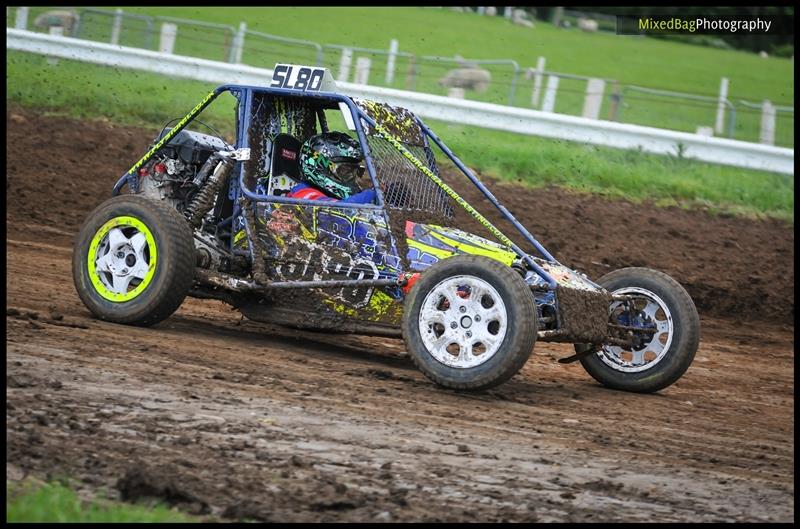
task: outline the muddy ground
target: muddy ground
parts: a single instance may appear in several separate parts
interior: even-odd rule
[[[793,391],[794,227],[775,221],[753,221],[583,196],[554,189],[529,191],[503,184],[492,188],[559,259],[596,277],[616,267],[638,265],[657,267],[678,278],[694,298],[701,313],[702,340],[694,363],[680,381],[654,396],[616,392],[600,387],[578,364],[560,365],[555,360],[572,353],[569,345],[538,343],[528,364],[509,382],[487,393],[467,394],[437,388],[414,368],[400,340],[319,334],[248,322],[219,302],[188,299],[173,317],[152,328],[125,327],[95,320],[80,302],[72,284],[70,265],[72,239],[89,211],[108,196],[114,180],[139,157],[156,131],[43,116],[17,109],[7,112],[7,479],[73,477],[87,495],[100,491],[127,500],[155,498],[189,512],[231,519],[274,521],[794,521]]]

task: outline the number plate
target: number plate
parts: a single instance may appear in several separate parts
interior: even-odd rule
[[[272,81],[270,85],[271,88],[280,88],[304,92],[320,92],[324,84],[329,86],[327,82],[323,84],[323,80],[332,82],[329,73],[326,80],[327,69],[323,68],[299,65],[281,64],[276,64],[274,70]]]

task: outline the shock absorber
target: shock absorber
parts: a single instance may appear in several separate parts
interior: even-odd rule
[[[249,160],[249,149],[240,149],[235,151],[220,151],[213,153],[209,157],[194,179],[195,183],[202,186],[200,190],[186,209],[184,214],[192,226],[197,229],[202,223],[202,219],[214,204],[214,199],[227,181],[235,160]]]

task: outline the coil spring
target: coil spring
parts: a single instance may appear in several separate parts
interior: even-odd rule
[[[200,190],[186,209],[184,213],[191,225],[196,228],[200,226],[203,218],[213,205],[214,199],[226,181],[231,169],[232,165],[228,159],[222,159],[220,163],[214,170],[207,182]]]

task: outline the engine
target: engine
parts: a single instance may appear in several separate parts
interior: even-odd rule
[[[212,153],[229,148],[220,138],[188,130],[184,130],[179,133],[139,170],[139,180],[141,192],[153,199],[166,201],[181,213],[185,212],[195,196],[205,183],[198,178],[201,169]],[[165,129],[155,141],[159,140],[171,129]]]
[[[234,150],[219,138],[196,132],[185,130],[179,133],[139,170],[139,192],[154,200],[165,201],[185,216],[193,231],[196,253],[196,263],[198,267],[226,272],[241,272],[246,269],[247,263],[243,256],[233,254],[230,250],[231,232],[229,227],[220,229],[214,221],[214,214],[211,210],[225,186],[234,164],[238,161],[249,159],[249,149]],[[221,215],[231,214],[229,205],[217,213]],[[170,129],[166,129],[155,141],[156,144]]]

